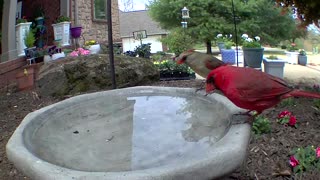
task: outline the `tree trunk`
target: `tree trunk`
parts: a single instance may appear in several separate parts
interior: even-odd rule
[[[212,51],[211,46],[211,44],[212,46],[211,41],[207,41],[206,44],[207,50],[207,54],[212,54]]]

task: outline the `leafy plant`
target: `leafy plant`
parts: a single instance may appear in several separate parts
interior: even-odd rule
[[[293,172],[296,173],[301,173],[305,171],[311,170],[316,168],[319,169],[320,169],[320,147],[316,148],[316,150],[314,146],[308,146],[304,148],[298,148],[293,150],[290,154],[291,154],[289,162],[290,164],[293,168]]]
[[[194,41],[191,36],[186,33],[188,32],[183,32],[180,28],[174,30],[164,38],[162,38],[159,40],[170,48],[168,49],[176,55],[178,55],[185,51],[189,49],[192,49],[193,45],[195,44]]]
[[[299,49],[299,55],[305,56],[306,55],[306,51],[303,49]]]
[[[134,51],[135,51],[135,53],[139,55],[139,57],[149,58],[151,54],[151,43],[146,43],[148,44],[143,44],[136,47]]]
[[[293,52],[299,49],[297,48],[295,43],[291,43],[288,47],[288,49],[286,49],[290,52]]]
[[[32,29],[29,29],[28,32],[27,30],[24,38],[24,42],[27,48],[29,48],[33,47],[36,40],[35,35]]]
[[[275,55],[270,55],[268,58],[268,59],[277,60],[279,58]]]
[[[320,110],[320,99],[315,99],[313,102],[314,106],[318,109]]]
[[[23,15],[23,17],[16,20],[16,24],[24,23],[28,22],[25,15],[24,17]]]
[[[244,47],[242,48],[261,48],[260,39],[260,37],[258,36],[253,37],[255,38],[250,38],[247,34],[243,34],[242,36],[243,40],[242,46]]]
[[[185,64],[178,65],[175,61],[171,60],[165,60],[163,61],[156,61],[155,60],[154,65],[156,65],[160,72],[173,72],[190,73],[188,74],[194,73],[192,69]]]
[[[280,108],[281,107],[286,107],[295,106],[296,104],[296,100],[293,98],[288,98],[283,100],[279,103]]]
[[[232,47],[234,43],[231,41],[226,41],[225,44],[225,49],[231,49],[231,47]]]
[[[253,129],[254,134],[261,135],[261,134],[270,133],[271,131],[271,124],[268,118],[264,117],[260,115],[258,115],[255,119],[253,123],[252,129]]]
[[[138,56],[136,55],[138,54],[134,51],[128,51],[124,52],[124,55],[134,57]]]
[[[59,16],[56,20],[56,23],[66,22],[70,22],[70,17],[64,16],[63,15]]]

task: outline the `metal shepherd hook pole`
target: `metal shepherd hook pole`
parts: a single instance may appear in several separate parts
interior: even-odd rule
[[[111,7],[112,3],[111,0],[107,0],[106,9],[107,13],[107,17],[108,35],[108,46],[109,52],[110,68],[110,72],[112,80],[112,88],[115,89],[116,89],[115,71],[114,62],[113,44],[112,29],[112,20]]]
[[[237,30],[236,19],[234,5],[234,1],[232,0],[232,8],[233,16],[234,24],[235,34],[236,48],[236,54],[237,58],[236,56],[237,63],[237,67],[239,66],[238,55],[238,50],[239,52],[238,45],[238,41]]]

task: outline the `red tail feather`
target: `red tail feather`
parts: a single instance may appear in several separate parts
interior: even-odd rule
[[[316,98],[320,99],[320,93],[310,92],[298,90],[294,90],[292,91],[286,95],[293,97],[291,96],[296,97],[305,97],[312,98]]]

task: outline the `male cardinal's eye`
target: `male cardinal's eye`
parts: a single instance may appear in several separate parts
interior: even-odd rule
[[[207,83],[214,83],[214,79],[215,78],[211,77],[207,79],[206,82]]]

